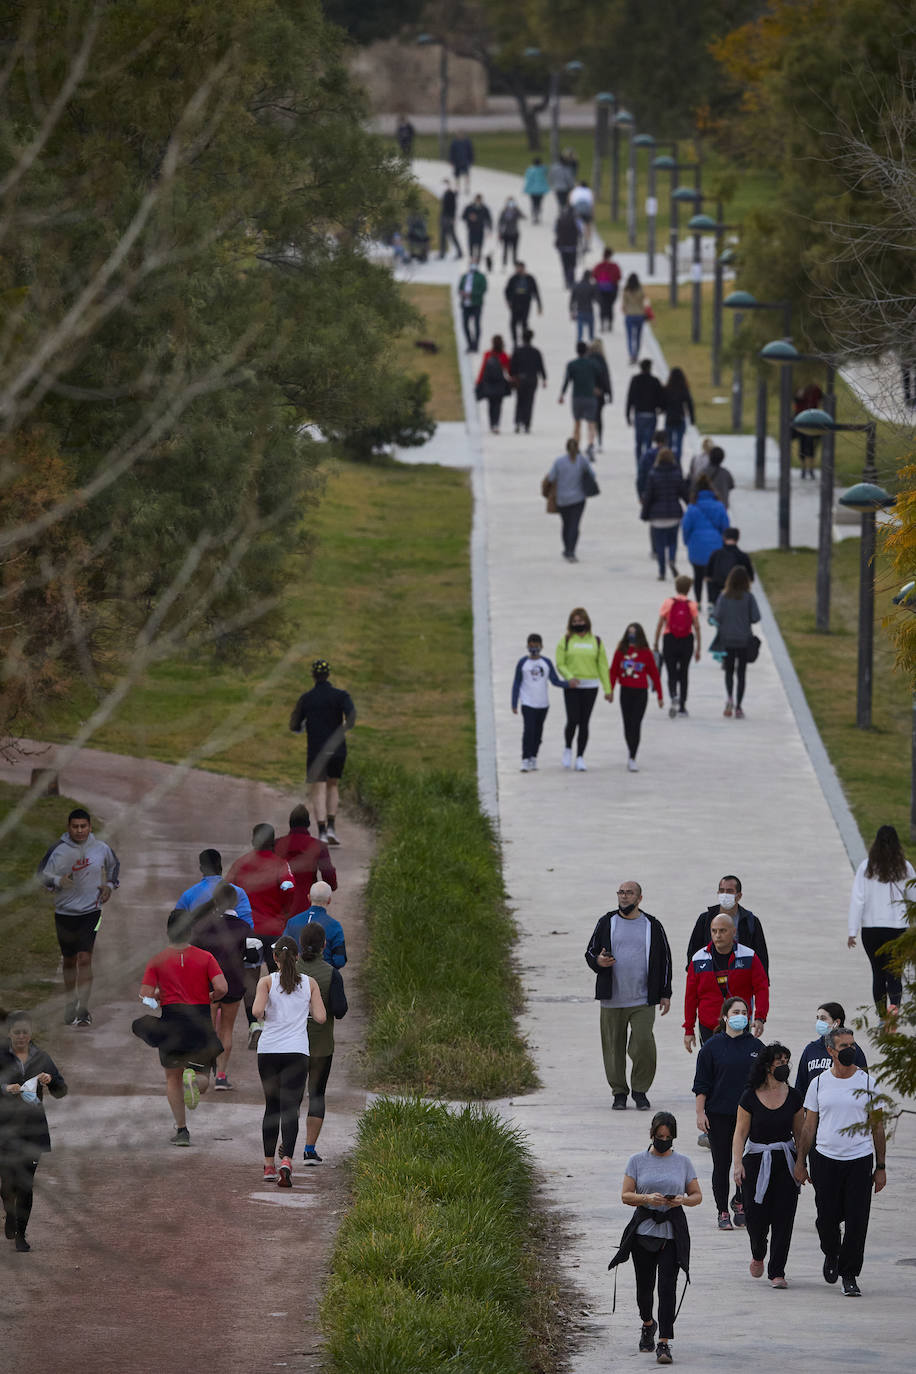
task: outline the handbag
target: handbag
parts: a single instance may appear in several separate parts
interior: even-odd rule
[[[746,654],[746,662],[753,663],[757,661],[761,645],[761,641],[759,637],[752,634],[751,639]]]
[[[655,314],[649,298],[644,298],[644,317],[645,321],[651,322],[655,320]]]
[[[555,482],[551,481],[549,477],[545,476],[542,481],[541,486],[541,494],[546,500],[546,513],[558,513],[558,508],[556,502],[556,494],[557,488]]]
[[[592,464],[586,458],[586,465],[582,475],[582,487],[586,498],[594,497],[600,494],[600,488],[596,478]]]

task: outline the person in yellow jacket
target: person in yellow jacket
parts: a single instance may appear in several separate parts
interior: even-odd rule
[[[565,769],[573,766],[573,742],[576,738],[575,771],[587,771],[584,756],[588,741],[590,717],[600,688],[608,701],[612,700],[607,654],[601,638],[592,634],[591,618],[583,607],[575,607],[570,614],[565,635],[558,643],[555,656],[556,669],[565,681],[564,697],[566,712],[562,765]]]

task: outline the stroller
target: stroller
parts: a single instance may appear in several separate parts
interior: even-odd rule
[[[407,248],[409,259],[425,263],[428,259],[430,244],[430,237],[425,218],[422,214],[417,213],[409,216],[407,223]]]

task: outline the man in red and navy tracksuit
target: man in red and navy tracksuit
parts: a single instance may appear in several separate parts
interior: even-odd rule
[[[734,918],[729,913],[721,912],[712,919],[710,943],[695,952],[688,965],[684,1017],[685,1046],[691,1053],[695,1046],[695,1021],[699,1019],[699,1036],[701,1045],[713,1034],[718,1023],[723,1001],[727,996],[738,996],[745,1000],[753,1019],[752,1031],[757,1038],[762,1035],[769,1008],[769,979],[759,956],[750,948],[737,942]]]

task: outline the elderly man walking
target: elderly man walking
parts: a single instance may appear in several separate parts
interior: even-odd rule
[[[641,909],[642,889],[637,881],[625,880],[617,890],[618,906],[599,919],[585,953],[586,962],[596,974],[596,999],[600,1001],[601,1042],[606,1076],[613,1095],[613,1110],[626,1110],[628,1093],[626,1062],[627,1054],[632,1063],[631,1080],[632,1095],[638,1111],[651,1109],[647,1093],[655,1078],[657,1057],[654,1033],[655,1009],[658,1005],[663,1016],[670,1010],[672,967],[670,947],[662,923]]]

